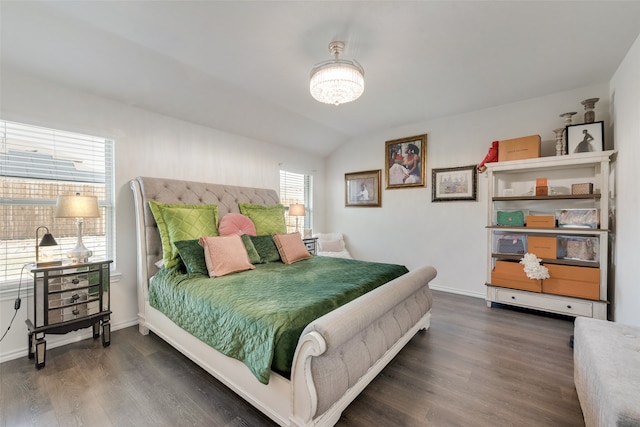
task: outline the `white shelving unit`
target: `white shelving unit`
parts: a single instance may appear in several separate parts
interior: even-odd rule
[[[492,163],[487,164],[488,182],[488,209],[487,228],[488,232],[487,295],[487,304],[490,308],[494,302],[573,316],[582,316],[607,319],[608,304],[609,244],[611,233],[609,227],[613,196],[610,179],[610,164],[615,158],[615,151],[606,151]],[[491,283],[493,270],[497,261],[519,261],[523,255],[498,253],[495,244],[497,236],[506,234],[533,236],[569,236],[597,238],[599,243],[597,262],[571,259],[543,258],[542,265],[563,265],[587,268],[599,268],[599,295],[597,299],[585,298],[546,292],[543,280],[541,292],[517,289],[508,285],[495,286]],[[508,227],[496,225],[497,212],[522,210],[530,215],[554,215],[558,209],[594,209],[598,209],[600,218],[598,228],[557,228]],[[592,183],[594,193],[583,195],[571,195],[572,184]],[[547,178],[549,196],[535,196],[536,178]]]

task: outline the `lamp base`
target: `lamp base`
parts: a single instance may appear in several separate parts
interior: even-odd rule
[[[76,246],[75,248],[67,253],[67,257],[71,259],[73,264],[77,264],[88,263],[89,259],[93,254],[93,252],[85,247],[84,246],[80,247]]]

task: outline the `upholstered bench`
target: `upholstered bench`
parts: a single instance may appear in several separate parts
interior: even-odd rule
[[[574,343],[574,381],[587,427],[623,427],[640,426],[640,328],[607,321],[580,317],[575,320]]]

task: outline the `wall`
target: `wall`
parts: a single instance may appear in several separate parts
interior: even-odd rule
[[[640,158],[640,79],[640,36],[635,42],[612,79],[611,84],[611,114],[616,137],[616,145],[619,152],[616,168],[618,181],[616,227],[616,249],[613,257],[615,265],[615,321],[640,326],[640,311],[638,307],[640,300],[640,286],[637,265],[639,257],[638,242],[640,235],[640,223],[638,219],[640,208],[640,171],[638,165]]]
[[[133,199],[128,180],[140,175],[183,179],[279,189],[279,169],[314,175],[314,206],[320,206],[324,196],[324,160],[308,155],[294,153],[291,149],[226,133],[157,114],[54,84],[3,66],[0,117],[7,120],[107,137],[115,140],[116,268],[115,282],[112,288],[112,328],[116,329],[137,323],[136,269],[135,258],[136,249]],[[6,338],[0,345],[0,361],[26,356],[26,299],[23,291],[23,307],[19,312]],[[1,292],[0,297],[0,334],[5,331],[13,314],[14,292]],[[47,339],[48,347],[91,335],[86,330],[62,336],[49,335]],[[321,229],[324,220],[322,211],[314,212],[314,228]]]
[[[608,84],[601,84],[502,106],[386,130],[352,140],[329,157],[326,164],[327,184],[327,231],[343,231],[349,248],[355,257],[369,260],[402,263],[411,269],[423,264],[431,264],[437,268],[438,274],[433,283],[433,288],[484,298],[487,266],[487,233],[485,228],[487,217],[487,174],[478,176],[478,201],[431,202],[431,169],[475,165],[483,159],[492,141],[540,133],[543,143],[543,155],[555,155],[555,137],[552,130],[563,125],[559,114],[570,111],[578,111],[574,123],[583,123],[583,111],[580,101],[594,96],[601,99],[596,105],[596,120],[609,121]],[[425,133],[428,135],[427,152],[427,188],[383,190],[381,208],[344,208],[344,173],[375,169],[384,169],[384,141]],[[612,134],[608,126],[605,132],[605,144],[611,150]]]

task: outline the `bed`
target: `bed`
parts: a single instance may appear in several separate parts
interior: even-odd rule
[[[134,195],[136,226],[138,275],[137,280],[139,329],[142,334],[153,332],[192,360],[278,424],[284,426],[330,426],[336,424],[342,412],[392,359],[417,332],[428,328],[432,301],[428,284],[436,275],[436,271],[431,265],[417,268],[386,283],[342,306],[310,322],[303,330],[297,342],[289,377],[271,371],[267,384],[261,383],[243,362],[224,355],[180,327],[160,311],[152,307],[149,300],[149,283],[159,270],[156,264],[162,257],[162,244],[154,217],[149,207],[149,201],[176,204],[217,204],[219,218],[228,213],[239,213],[239,202],[270,206],[279,204],[279,196],[273,190],[144,177],[138,177],[130,182]]]

